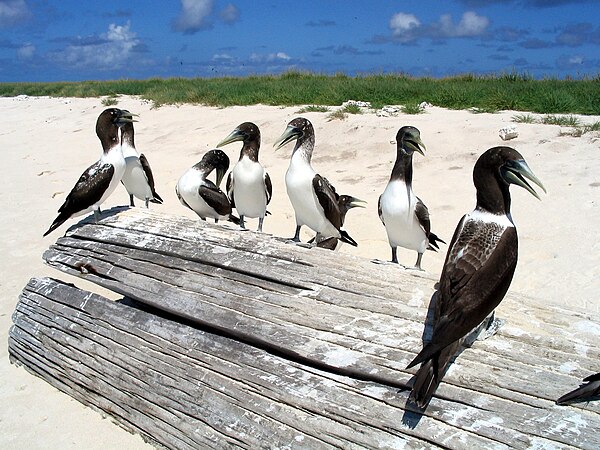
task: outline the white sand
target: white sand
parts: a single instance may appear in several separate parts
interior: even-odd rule
[[[386,185],[395,157],[395,135],[401,125],[417,126],[427,147],[426,157],[415,154],[413,189],[429,208],[433,231],[449,243],[459,218],[474,207],[473,165],[479,155],[490,147],[503,144],[497,130],[508,125],[516,125],[520,136],[506,143],[521,152],[548,190],[541,202],[519,187],[512,187],[514,217],[520,236],[520,258],[511,290],[526,293],[542,303],[584,308],[597,317],[600,313],[600,235],[600,141],[598,133],[588,133],[579,138],[559,136],[560,126],[511,123],[512,112],[484,114],[429,108],[425,114],[380,118],[372,113],[350,116],[345,120],[328,121],[325,113],[305,113],[315,126],[316,142],[312,165],[340,191],[368,201],[368,208],[349,211],[345,228],[359,244],[358,249],[345,245],[341,250],[369,258],[390,259],[390,251],[384,229],[377,216],[377,200]],[[71,220],[44,239],[42,235],[56,216],[56,212],[82,171],[100,156],[100,145],[95,133],[95,121],[104,108],[98,99],[0,98],[0,148],[4,183],[0,195],[2,214],[1,266],[0,347],[0,448],[140,448],[146,446],[138,436],[133,436],[25,371],[8,363],[6,342],[12,314],[20,291],[32,276],[54,276],[74,282],[80,287],[103,291],[44,266],[40,255],[78,219]],[[196,217],[177,200],[174,187],[180,175],[240,123],[253,120],[261,129],[263,146],[259,157],[272,177],[274,195],[263,231],[280,236],[292,236],[296,224],[283,182],[292,144],[275,152],[272,145],[299,109],[261,106],[222,108],[194,106],[152,108],[150,104],[135,98],[121,97],[117,106],[141,114],[136,127],[136,146],[150,161],[164,205],[150,205],[160,211]],[[447,247],[442,245],[442,252],[424,254],[423,268],[438,276]],[[104,207],[128,204],[128,197],[123,187],[119,187]],[[399,249],[399,262],[411,265],[415,263],[416,253]],[[237,160],[241,142],[223,147],[233,163]],[[598,121],[600,117],[580,117],[586,124]],[[246,225],[255,229],[257,221],[252,218]],[[311,236],[305,229],[303,241]]]

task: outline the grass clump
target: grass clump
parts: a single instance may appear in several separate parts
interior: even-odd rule
[[[327,117],[329,121],[334,120],[343,120],[347,118],[347,114],[344,110],[344,108],[340,108],[330,113]]]
[[[118,99],[117,101],[118,96],[114,94],[106,97],[105,97],[101,100],[101,104],[104,106],[108,107],[109,106],[113,106],[118,104]]]
[[[325,112],[329,112],[329,108],[325,106],[315,105],[309,105],[304,107],[297,111],[298,115],[299,114],[310,112],[319,112],[323,113]]]
[[[577,117],[571,115],[567,116],[546,115],[541,119],[541,123],[545,124],[565,126],[572,127],[579,127],[581,123]]]
[[[538,123],[538,121],[536,117],[531,114],[527,113],[523,114],[519,114],[512,116],[512,121],[518,123],[522,123],[533,124]]]
[[[424,108],[420,106],[420,103],[409,103],[405,105],[400,106],[400,109],[403,113],[413,115],[424,113]]]
[[[348,104],[342,108],[343,112],[347,113],[348,114],[362,114],[362,111],[360,106],[353,104]]]

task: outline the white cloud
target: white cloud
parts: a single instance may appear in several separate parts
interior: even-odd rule
[[[489,24],[489,19],[483,16],[479,16],[475,12],[467,11],[462,16],[458,24],[455,24],[449,14],[445,14],[440,17],[439,23],[435,25],[442,36],[447,37],[468,37],[480,35],[484,32]]]
[[[276,53],[270,53],[265,55],[259,54],[254,53],[250,55],[250,61],[257,63],[270,62],[282,62],[291,60],[290,56],[283,52],[278,52]]]
[[[0,28],[13,25],[29,17],[30,13],[25,0],[0,0]]]
[[[21,60],[26,60],[31,59],[34,55],[36,49],[34,45],[27,43],[17,49],[17,57]]]
[[[221,53],[223,54],[215,54],[212,56],[212,60],[216,62],[229,62],[234,60],[235,58],[232,56],[226,53]]]
[[[213,0],[181,0],[181,5],[182,9],[177,19],[173,23],[173,27],[176,31],[180,31],[188,34],[192,34],[202,29],[208,28],[211,26],[208,18],[212,12],[213,8]]]
[[[400,12],[392,16],[389,23],[389,27],[391,30],[394,38],[402,42],[406,42],[414,39],[415,37],[414,32],[421,26],[421,22],[412,14],[408,14]]]
[[[131,59],[134,48],[141,43],[136,34],[130,28],[130,22],[124,25],[110,24],[107,32],[102,34],[94,39],[87,39],[85,43],[79,44],[76,42],[67,46],[64,50],[56,54],[57,58],[64,63],[80,67],[89,67],[101,69],[112,69],[122,65]]]
[[[220,13],[220,18],[226,23],[232,23],[238,20],[239,16],[240,15],[239,10],[236,6],[232,4],[228,4]]]
[[[579,65],[583,64],[584,60],[585,59],[581,56],[577,55],[578,56],[573,56],[568,59],[568,63],[571,65]]]

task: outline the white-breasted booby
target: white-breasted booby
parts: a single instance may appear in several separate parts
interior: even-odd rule
[[[403,126],[397,133],[396,137],[397,147],[397,157],[391,173],[390,179],[384,191],[379,198],[378,207],[379,217],[385,227],[392,252],[392,263],[398,263],[397,250],[398,246],[417,251],[418,255],[414,268],[421,270],[421,259],[425,251],[439,249],[437,242],[446,243],[431,232],[429,214],[427,207],[414,193],[412,189],[412,177],[413,173],[412,160],[415,151],[423,155],[425,147],[421,139],[419,130],[411,126]]]
[[[288,195],[295,212],[296,224],[296,229],[293,240],[299,243],[301,226],[306,225],[325,239],[332,237],[355,246],[358,244],[342,228],[342,219],[336,195],[328,181],[316,172],[310,164],[315,142],[314,129],[310,121],[304,118],[296,118],[290,122],[284,132],[275,143],[277,150],[290,142],[296,140],[288,169],[285,176],[285,182]]]
[[[475,164],[473,175],[477,200],[475,209],[461,219],[456,229],[448,250],[440,279],[434,313],[432,337],[407,368],[422,363],[416,375],[410,398],[420,409],[426,407],[465,337],[491,315],[506,294],[516,268],[518,247],[517,233],[510,212],[511,199],[509,189],[510,184],[520,185],[539,199],[538,195],[525,179],[530,180],[546,191],[541,182],[533,173],[521,155],[511,147],[494,147],[483,153]]]
[[[561,405],[573,402],[581,402],[600,399],[600,371],[599,373],[593,374],[583,379],[583,383],[576,389],[567,393],[556,400],[556,404]]]
[[[121,142],[123,154],[126,164],[126,168],[122,178],[122,182],[128,192],[130,199],[130,206],[134,207],[134,197],[144,201],[147,209],[149,202],[161,204],[164,202],[156,191],[153,174],[147,159],[143,153],[139,154],[136,149],[134,141],[134,128],[132,122],[128,122],[122,127],[121,134]]]
[[[218,149],[208,151],[199,162],[186,171],[179,179],[176,186],[176,193],[181,203],[192,210],[203,220],[207,218],[214,218],[216,223],[219,219],[239,223],[239,219],[231,214],[232,208],[229,200],[226,195],[219,187],[222,180],[229,167],[229,159],[223,151]],[[216,170],[216,184],[207,178],[213,170]]]
[[[119,132],[119,128],[125,124],[133,121],[132,115],[129,111],[116,108],[110,108],[103,111],[98,118],[96,124],[96,133],[100,140],[103,150],[101,158],[87,169],[81,176],[58,211],[58,215],[44,235],[47,235],[71,217],[85,214],[93,210],[96,221],[100,220],[100,205],[109,197],[119,184],[124,173],[126,164],[123,156]]]
[[[270,177],[258,160],[261,136],[258,126],[250,122],[245,122],[240,125],[216,146],[221,147],[227,144],[238,141],[243,142],[238,161],[227,177],[226,188],[231,204],[238,212],[241,227],[245,228],[244,218],[259,218],[258,231],[262,231],[264,219],[267,212],[266,208],[272,197],[272,185]]]

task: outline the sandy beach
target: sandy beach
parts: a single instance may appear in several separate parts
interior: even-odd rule
[[[495,145],[510,145],[519,151],[548,190],[539,201],[523,189],[512,186],[512,215],[519,233],[519,263],[510,290],[531,296],[530,301],[586,310],[590,316],[600,316],[600,233],[600,132],[591,132],[578,137],[561,135],[561,126],[537,124],[516,124],[510,120],[517,112],[482,114],[429,107],[424,114],[378,117],[372,110],[341,120],[329,120],[326,113],[302,113],[314,124],[316,137],[313,167],[332,182],[340,194],[350,194],[368,202],[366,209],[353,209],[347,215],[345,229],[359,243],[356,249],[346,244],[339,250],[372,259],[389,260],[391,256],[385,230],[377,215],[377,199],[386,186],[396,155],[395,134],[402,125],[417,126],[427,149],[425,157],[414,155],[413,190],[429,208],[433,232],[449,243],[459,218],[475,206],[475,191],[472,181],[472,168],[479,155]],[[150,448],[140,437],[131,434],[20,368],[10,364],[6,345],[13,310],[24,285],[32,276],[53,276],[116,299],[117,295],[45,267],[40,257],[46,248],[82,217],[72,219],[45,238],[41,237],[83,170],[98,159],[102,150],[95,132],[96,119],[104,107],[98,98],[83,99],[19,97],[0,99],[0,153],[5,183],[0,195],[2,211],[0,250],[4,256],[0,263],[2,298],[0,306],[0,437],[0,448],[128,448]],[[155,210],[196,218],[193,212],[183,207],[175,195],[175,184],[181,175],[241,123],[250,120],[259,126],[263,138],[259,157],[273,181],[273,197],[263,231],[283,238],[294,235],[294,212],[285,192],[284,177],[293,145],[274,151],[273,144],[291,119],[299,116],[299,107],[258,106],[221,108],[189,105],[153,108],[151,103],[132,97],[119,97],[117,107],[139,114],[135,139],[137,150],[145,154],[151,164],[163,205],[150,205]],[[423,258],[423,269],[438,277],[448,247],[442,244],[440,252],[427,252]],[[103,206],[128,205],[128,195],[121,185]],[[501,140],[497,131],[506,126],[515,126],[520,136],[507,142]],[[417,253],[399,248],[399,261],[412,267]],[[241,142],[222,147],[233,163],[238,159]],[[599,116],[578,116],[583,124],[599,121]],[[249,218],[246,226],[255,229],[258,220]],[[301,240],[306,241],[313,235],[305,228]]]

